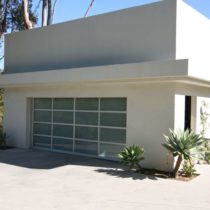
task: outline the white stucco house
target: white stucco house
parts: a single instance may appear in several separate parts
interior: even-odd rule
[[[8,143],[20,148],[35,148],[110,159],[114,159],[120,150],[126,145],[136,144],[146,148],[144,166],[164,170],[171,170],[173,166],[173,159],[161,145],[164,141],[163,134],[168,134],[168,129],[185,128],[190,128],[196,131],[197,97],[210,97],[210,21],[181,0],[166,0],[155,3],[63,23],[41,28],[6,35],[5,43],[5,70],[0,77],[0,87],[5,89],[5,110],[4,127],[9,136]]]

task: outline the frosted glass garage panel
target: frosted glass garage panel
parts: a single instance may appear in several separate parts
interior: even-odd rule
[[[126,127],[126,114],[122,113],[101,113],[100,120],[100,124],[101,126],[105,126],[122,127]]]
[[[100,110],[105,111],[126,111],[127,107],[126,98],[101,98],[100,103]]]
[[[34,134],[51,135],[51,124],[36,123],[34,123],[33,130]]]
[[[101,143],[100,146],[100,152],[99,156],[102,157],[117,158],[119,158],[118,155],[120,152],[121,151],[125,148],[124,147],[123,145],[119,145],[105,144]]]
[[[98,138],[98,128],[96,127],[90,127],[80,126],[76,126],[75,129],[75,138],[82,139],[97,140]]]
[[[98,110],[98,103],[99,99],[97,98],[76,98],[76,110]]]
[[[104,128],[100,128],[100,141],[104,141],[108,142],[119,143],[125,144],[126,142],[126,130],[124,129],[116,129]]]
[[[53,99],[53,109],[64,110],[73,110],[74,108],[74,99],[70,98],[57,98]]]
[[[64,137],[73,138],[73,126],[67,125],[53,125],[53,136],[55,136]]]
[[[73,112],[69,111],[54,111],[53,114],[53,122],[58,123],[65,123],[72,124],[73,122]]]
[[[52,118],[52,112],[50,111],[34,111],[34,121],[45,122],[51,122]]]
[[[76,124],[91,125],[98,125],[98,113],[94,112],[76,112],[75,115],[75,122]]]
[[[33,109],[33,120],[32,124],[33,136],[33,145],[40,148],[47,148],[53,151],[74,152],[76,153],[111,158],[115,159],[126,143],[126,123],[127,99],[122,97],[116,98],[109,97],[105,98],[87,98],[34,98]]]
[[[91,155],[97,155],[98,147],[97,143],[92,142],[80,141],[76,140],[75,143],[75,152],[80,153]]]
[[[51,147],[51,138],[49,137],[39,136],[35,136],[34,134],[33,139],[33,145],[38,147],[49,148]]]
[[[34,101],[34,109],[51,109],[52,107],[52,99],[50,98],[35,98]]]
[[[71,139],[55,138],[53,138],[53,143],[52,145],[53,149],[65,151],[70,152],[74,151],[73,150],[73,140]]]

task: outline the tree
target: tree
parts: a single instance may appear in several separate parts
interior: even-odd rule
[[[208,113],[209,105],[205,100],[203,100],[201,101],[200,114],[200,118],[201,132],[200,132],[203,137],[205,137],[206,132],[208,127],[207,126],[208,121],[210,114]]]
[[[47,22],[47,0],[43,0],[42,3],[43,3],[42,6],[42,27],[45,26],[46,26]]]
[[[51,25],[53,21],[53,19],[55,8],[57,1],[58,0],[54,0],[53,4],[52,5],[52,0],[42,0],[42,26]]]
[[[28,13],[27,17],[31,22],[33,26],[37,23],[37,18],[36,14],[32,11],[32,0],[0,0],[0,38],[6,33],[10,33],[8,32],[23,30],[28,28],[30,27],[26,24],[28,23],[25,19],[25,13]]]
[[[51,25],[52,23],[52,17],[53,19],[52,14],[52,4],[51,0],[48,0],[48,14],[47,21],[47,25]]]
[[[205,163],[206,163],[210,164],[210,148],[209,141],[204,137],[206,136],[206,132],[208,128],[208,123],[210,114],[209,113],[209,103],[208,105],[207,101],[203,100],[201,101],[200,114],[200,120],[201,130],[200,132],[203,137],[204,138],[205,138],[205,144],[204,159]]]
[[[3,126],[3,117],[4,107],[4,103],[3,99],[4,91],[3,89],[0,89],[0,130]]]
[[[9,0],[4,0],[6,1],[0,0],[0,37],[2,37],[2,36],[7,30],[7,18],[9,11],[8,13],[9,7],[10,5]]]
[[[183,160],[183,159],[190,162],[190,166],[191,164],[192,166],[191,159],[194,155],[197,155],[202,151],[205,141],[202,137],[203,136],[198,135],[191,131],[190,131],[187,129],[186,131],[178,130],[179,131],[174,131],[170,130],[169,136],[166,136],[164,135],[166,142],[167,143],[162,144],[174,157],[178,157],[176,163],[174,171],[174,176],[176,176]]]
[[[32,0],[0,0],[0,47],[2,52],[3,38],[4,34],[16,31],[27,29],[33,27],[37,22],[37,18],[36,14],[32,10]],[[4,57],[3,53],[1,53],[0,59],[1,61]],[[25,16],[26,13],[26,18]]]
[[[29,5],[29,1],[27,0],[23,0],[23,4],[24,10],[23,9],[24,13],[24,20],[26,28],[27,29],[32,29],[33,27],[33,23],[31,19],[30,18]]]

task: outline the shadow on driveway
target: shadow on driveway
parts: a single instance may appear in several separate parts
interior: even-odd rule
[[[8,150],[0,150],[0,163],[2,163],[22,167],[32,169],[51,169],[68,165],[72,165],[87,166],[96,167],[95,172],[99,173],[103,173],[107,175],[122,178],[131,178],[135,180],[149,179],[153,180],[157,180],[156,177],[129,171],[123,166],[119,162],[106,160],[96,159],[98,158],[83,157],[75,155],[65,154],[40,150],[32,149],[10,149]]]
[[[7,150],[0,150],[0,163],[10,164],[12,165],[29,168],[34,169],[51,169],[67,165],[81,165],[88,166],[105,167],[118,168],[122,168],[121,164],[117,162],[104,160],[101,160],[94,158],[77,156],[77,155],[64,154],[60,153],[44,151],[40,150],[32,149],[11,149]]]
[[[158,180],[158,178],[154,176],[143,174],[135,172],[130,171],[123,169],[119,169],[103,168],[99,168],[101,169],[96,169],[95,171],[100,173],[104,173],[108,175],[115,176],[113,177],[128,178],[132,178],[134,180],[140,180],[147,179],[154,180]]]

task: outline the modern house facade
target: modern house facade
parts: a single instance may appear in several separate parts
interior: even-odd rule
[[[210,24],[209,20],[181,0],[166,0],[155,3],[54,25],[7,35],[5,41],[5,70],[0,77],[0,86],[5,89],[5,110],[4,127],[9,136],[8,143],[21,148],[36,148],[109,159],[115,159],[120,150],[127,145],[137,144],[145,148],[145,160],[142,164],[146,167],[164,170],[169,170],[173,169],[174,160],[161,145],[164,141],[163,134],[168,134],[169,129],[186,128],[197,129],[197,97],[210,97],[210,64],[209,60],[210,40]]]

